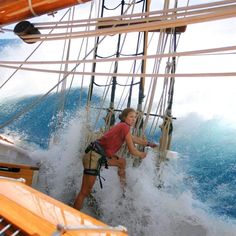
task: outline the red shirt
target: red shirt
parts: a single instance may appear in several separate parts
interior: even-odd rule
[[[124,122],[120,122],[114,126],[108,131],[98,140],[99,144],[103,147],[105,151],[107,156],[110,157],[114,155],[121,147],[125,140],[125,138],[128,133],[130,129],[130,126]]]

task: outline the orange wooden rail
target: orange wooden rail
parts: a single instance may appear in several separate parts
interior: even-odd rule
[[[0,0],[0,26],[9,24],[17,22],[33,17],[42,15],[48,13],[52,12],[69,7],[82,3],[90,1],[91,0],[65,0],[67,1],[59,0]]]

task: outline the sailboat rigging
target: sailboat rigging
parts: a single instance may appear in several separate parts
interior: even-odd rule
[[[55,108],[52,119],[54,123],[52,126],[54,138],[49,138],[52,145],[57,141],[57,130],[61,129],[65,123],[67,97],[74,88],[79,89],[80,96],[77,109],[84,109],[86,118],[86,135],[80,148],[82,149],[91,142],[114,125],[121,110],[125,107],[134,107],[137,112],[137,120],[132,134],[152,140],[159,144],[155,156],[160,183],[157,183],[157,187],[162,187],[161,174],[161,165],[166,164],[172,153],[171,149],[172,135],[174,128],[173,122],[176,118],[173,113],[172,109],[174,105],[175,79],[179,77],[186,77],[235,76],[236,72],[179,73],[177,69],[178,59],[185,57],[212,54],[219,52],[235,52],[236,46],[230,46],[179,52],[177,49],[180,38],[187,30],[188,25],[222,19],[227,19],[236,16],[236,2],[231,0],[184,6],[178,6],[176,1],[164,1],[162,10],[155,9],[151,0],[120,2],[104,0],[96,1],[82,0],[54,1],[49,5],[48,1],[32,0],[28,1],[18,0],[13,2],[0,0],[0,28],[2,32],[13,32],[30,47],[34,47],[33,52],[25,60],[21,54],[17,60],[0,60],[0,68],[10,72],[10,76],[1,80],[0,88],[3,89],[21,73],[25,73],[23,77],[30,77],[32,71],[35,77],[44,76],[54,81],[53,85],[45,92],[1,122],[0,127],[2,131],[27,114],[53,93],[58,93]],[[86,11],[86,17],[76,18],[84,9],[74,7],[64,12],[60,20],[36,22],[37,16],[45,14],[54,14],[58,11],[84,2],[81,6],[90,6],[89,15]],[[123,228],[110,228],[99,222],[95,222],[96,230],[100,232],[106,230],[107,235],[114,231],[118,231],[116,235],[127,235]],[[8,141],[9,151],[13,149],[8,140],[0,135],[0,156]],[[40,55],[39,49],[44,47],[50,51],[46,57],[36,61],[34,55]],[[57,227],[58,234],[68,230],[78,230],[78,228],[68,225],[62,227],[54,224],[53,228]],[[22,158],[26,158],[28,154],[19,149],[14,149]],[[127,156],[133,167],[138,167],[140,163]],[[12,181],[9,186],[19,186],[25,191],[32,191]],[[53,201],[63,212],[67,210],[71,212],[68,208]],[[36,193],[32,190],[38,201],[45,198],[40,193]],[[12,23],[16,24],[14,30],[7,29],[8,25]],[[86,222],[85,215],[79,220],[76,212],[76,221]],[[0,185],[5,186],[7,180],[0,178]],[[125,146],[121,151],[123,155],[127,155]],[[44,205],[52,202],[46,197]],[[34,16],[34,24],[27,20]],[[31,169],[38,171],[33,162]],[[51,53],[51,49],[56,45],[57,49]],[[1,194],[5,196],[7,194],[2,189]],[[0,201],[7,202],[4,196]],[[0,220],[0,230],[2,225]]]
[[[138,100],[137,109],[138,113],[137,132],[144,136],[144,130],[147,128],[148,118],[151,113],[158,77],[164,77],[164,85],[162,99],[160,96],[160,108],[156,108],[156,116],[163,117],[162,132],[167,133],[160,140],[160,148],[161,152],[170,149],[170,139],[168,138],[172,131],[172,117],[171,110],[173,101],[174,85],[174,78],[180,76],[199,76],[199,74],[176,74],[176,57],[196,54],[213,51],[214,52],[224,50],[234,50],[234,47],[204,50],[200,51],[176,53],[177,41],[177,35],[185,32],[187,24],[235,16],[235,2],[230,0],[216,3],[207,3],[194,6],[178,7],[175,4],[171,10],[168,5],[161,11],[149,11],[151,2],[143,0],[141,8],[140,6],[141,2],[134,2],[125,9],[125,2],[122,2],[115,7],[109,9],[106,5],[106,1],[101,1],[101,12],[99,17],[86,20],[79,20],[69,19],[66,21],[51,23],[37,23],[33,26],[41,31],[48,28],[54,30],[63,28],[69,27],[70,31],[55,33],[52,31],[46,34],[34,35],[25,35],[19,36],[24,40],[29,42],[53,40],[68,39],[67,48],[67,56],[64,61],[51,61],[39,62],[28,60],[19,62],[1,61],[0,67],[19,70],[34,71],[54,73],[62,73],[58,70],[38,69],[30,66],[37,63],[54,64],[59,63],[65,65],[63,75],[59,82],[42,97],[23,110],[8,121],[0,125],[3,128],[36,105],[58,86],[62,84],[61,93],[64,94],[67,77],[78,75],[83,77],[91,75],[89,91],[87,101],[87,106],[90,106],[96,77],[110,77],[105,88],[104,95],[108,93],[111,84],[111,94],[107,117],[107,125],[113,125],[115,121],[114,111],[121,110],[115,107],[115,98],[119,77],[123,77],[127,76],[132,79],[128,82],[124,86],[130,85],[126,103],[128,107],[132,105],[133,87],[139,84]],[[70,41],[74,38],[90,37],[95,36],[95,45],[81,60],[79,57],[75,60],[70,59]],[[136,32],[136,47],[133,52],[125,55],[122,51],[124,47],[127,43],[128,33]],[[107,57],[98,55],[99,52],[105,51],[104,46],[109,40],[114,44],[114,37],[116,34],[117,40],[114,54]],[[150,78],[152,88],[149,89],[151,96],[146,98],[146,104],[143,106],[145,79]],[[148,40],[150,33],[154,39],[158,33],[159,41],[156,53],[152,55],[148,52],[152,46],[152,39]],[[6,10],[2,10],[3,18],[2,26],[3,25],[13,21],[6,16],[11,15],[10,5]],[[133,70],[124,72],[123,67],[121,72],[118,65],[127,62]],[[105,16],[105,11],[116,11],[120,8],[119,16],[115,17]],[[110,63],[110,72],[105,72],[100,70],[105,62]],[[169,35],[171,35],[170,44],[173,49],[166,53],[165,50]],[[164,73],[160,73],[160,68],[164,63],[168,64]],[[151,71],[146,68],[148,64],[153,63],[155,69]],[[85,64],[91,64],[92,68],[91,72],[85,70]],[[221,76],[222,73],[215,74],[207,73],[206,76]],[[230,76],[236,74],[232,72],[223,74]],[[74,31],[73,28],[77,29],[79,26],[83,31]],[[55,4],[55,9],[59,8],[64,6]],[[69,65],[74,63],[75,66],[69,70]],[[75,4],[75,1],[71,1],[67,4]],[[83,63],[84,69],[78,69]],[[63,109],[63,102],[64,98],[61,103],[61,109]],[[29,17],[29,14],[21,17],[22,18]],[[18,67],[13,65],[22,64]],[[32,14],[32,7],[29,7]],[[167,138],[169,141],[162,141]],[[45,11],[50,11],[46,7]],[[40,15],[44,11],[39,11]],[[165,62],[160,62],[166,58]],[[159,126],[154,124],[153,127]],[[170,60],[172,56],[172,63]],[[149,99],[149,106],[147,102]]]

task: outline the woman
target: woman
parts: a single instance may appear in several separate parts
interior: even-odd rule
[[[116,152],[120,149],[124,142],[127,144],[129,152],[133,155],[142,159],[146,157],[146,153],[140,151],[135,147],[134,143],[139,144],[145,146],[156,147],[157,145],[153,143],[150,143],[143,139],[135,136],[131,136],[130,127],[134,126],[136,121],[136,113],[134,109],[130,108],[125,108],[122,112],[119,117],[121,122],[114,126],[108,131],[98,140],[93,143],[85,150],[86,154],[85,154],[83,159],[84,171],[81,189],[75,201],[74,206],[76,209],[80,210],[82,206],[84,199],[90,194],[95,183],[96,178],[99,174],[100,166],[102,162],[110,166],[118,166],[118,174],[120,178],[121,186],[124,187],[125,183],[125,171],[126,163],[125,159],[116,155]]]

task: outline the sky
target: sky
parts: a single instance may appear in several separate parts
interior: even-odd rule
[[[173,108],[176,116],[185,115],[190,112],[197,112],[207,119],[220,116],[225,119],[232,121],[236,121],[236,99],[234,99],[236,81],[236,77],[212,78],[176,78],[174,100],[175,105]],[[236,17],[228,19],[190,25],[187,28],[186,32],[182,34],[177,48],[178,52],[211,48],[230,46],[234,46],[236,41]],[[230,55],[212,56],[201,56],[183,57],[178,59],[177,73],[222,72],[235,72],[235,54]],[[45,76],[41,75],[40,79],[30,79],[35,76],[33,72],[28,73],[22,72],[20,78],[9,85],[7,90],[2,90],[2,97],[10,96],[11,92],[18,90],[17,95],[20,96],[26,93],[31,94],[39,93],[46,90],[55,84],[55,80],[51,79],[51,75]],[[14,60],[20,60],[30,53],[34,45],[23,44],[19,47],[11,47],[2,52],[0,59],[12,60],[14,54]],[[37,58],[42,58],[53,59],[60,42],[57,41],[55,44],[51,44],[50,48],[51,52],[45,47],[35,56],[35,60],[40,60]],[[218,1],[189,0],[189,5]],[[44,16],[32,19],[32,22],[41,21],[52,19],[52,17]],[[0,36],[2,38],[17,38],[13,33],[5,33]],[[80,12],[88,12],[90,3],[79,6],[84,9]],[[186,5],[187,1],[179,1],[181,5]],[[5,28],[12,28],[14,25],[10,25]],[[153,0],[151,4],[155,5],[157,3]],[[112,1],[109,3],[114,3],[118,1]],[[24,88],[27,83],[27,90]]]

